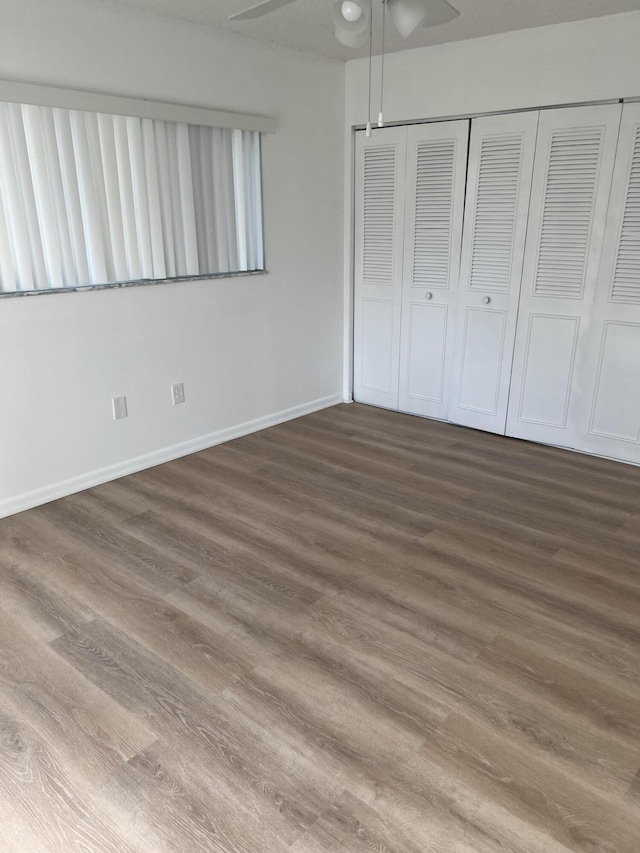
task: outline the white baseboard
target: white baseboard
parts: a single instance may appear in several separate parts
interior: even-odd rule
[[[340,393],[319,399],[228,428],[201,436],[96,470],[33,490],[0,502],[0,518],[5,517],[122,477],[234,439],[320,410],[343,402],[343,395]]]

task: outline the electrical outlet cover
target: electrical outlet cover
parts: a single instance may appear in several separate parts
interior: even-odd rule
[[[121,396],[112,398],[113,416],[114,420],[125,418],[128,416],[127,404],[126,400],[126,396]]]
[[[173,405],[177,405],[185,402],[184,383],[176,383],[171,386],[172,394]]]

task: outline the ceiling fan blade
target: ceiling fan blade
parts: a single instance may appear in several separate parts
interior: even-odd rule
[[[460,12],[446,0],[427,0],[427,6],[428,8],[427,15],[423,23],[424,28],[442,25],[448,23],[456,18],[460,16]]]
[[[294,0],[266,0],[245,10],[236,14],[229,16],[229,20],[245,20],[258,18],[296,1]]]
[[[396,29],[402,38],[408,38],[421,24],[425,27],[437,26],[448,22],[458,16],[459,12],[445,0],[386,0],[387,8],[391,19]]]

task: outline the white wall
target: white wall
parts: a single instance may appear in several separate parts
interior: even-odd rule
[[[579,22],[525,30],[489,37],[390,54],[385,61],[384,97],[385,122],[399,122],[601,100],[640,96],[640,11]],[[350,165],[353,126],[366,124],[368,60],[360,59],[347,63],[345,117],[347,138],[346,153]],[[344,393],[350,393],[351,270],[351,235],[348,235],[344,253],[345,289],[345,348]],[[374,105],[379,103],[379,61],[374,61]],[[344,220],[349,223],[352,217],[351,196],[347,195]]]
[[[640,96],[640,11],[578,22],[524,30],[494,36],[390,54],[385,60],[384,113],[386,122],[414,120],[598,100]],[[368,60],[362,59],[346,63],[346,113],[348,126],[366,123]],[[374,64],[375,84],[379,83],[379,69]],[[372,103],[378,103],[379,96],[377,88]]]
[[[213,442],[221,438],[337,400],[341,395],[342,337],[342,301],[344,65],[228,35],[117,8],[99,0],[0,0],[0,78],[277,116],[280,130],[263,140],[264,204],[268,275],[93,292],[0,299],[0,516]],[[111,417],[111,396],[127,394],[130,417],[115,423]],[[184,380],[187,404],[171,406],[169,385]]]

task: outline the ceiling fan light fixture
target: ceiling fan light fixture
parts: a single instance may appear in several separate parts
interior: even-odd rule
[[[371,0],[337,0],[332,7],[332,18],[335,28],[336,36],[341,43],[348,44],[343,39],[351,35],[356,36],[366,34],[369,28],[371,17]]]
[[[352,0],[343,0],[341,7],[341,14],[345,20],[351,23],[358,21],[363,13],[362,7]]]
[[[425,0],[387,0],[387,8],[391,19],[396,29],[402,38],[408,38],[424,21],[428,13],[428,6]]]
[[[349,48],[356,49],[360,48],[366,45],[368,41],[368,36],[367,32],[355,34],[344,30],[338,27],[335,27],[334,34],[337,40],[343,45]]]

